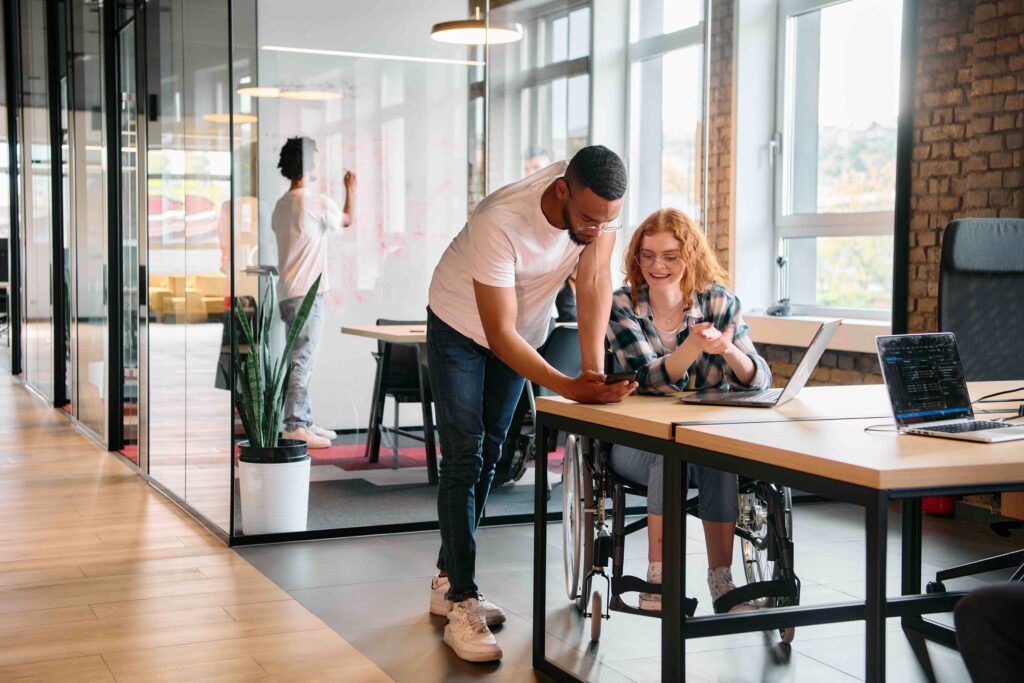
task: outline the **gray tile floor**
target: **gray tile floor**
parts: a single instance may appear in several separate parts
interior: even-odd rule
[[[460,661],[441,642],[444,620],[427,613],[428,590],[438,546],[437,533],[336,540],[241,548],[238,552],[360,650],[397,681],[466,681],[485,677],[499,681],[532,681],[531,642],[533,533],[530,526],[481,529],[478,535],[478,583],[489,598],[506,609],[509,622],[495,631],[505,655],[501,664],[475,665]],[[863,679],[864,628],[860,622],[799,628],[788,656],[762,632],[695,640],[687,643],[687,681],[837,681]],[[551,525],[549,532],[547,596],[547,655],[589,681],[651,681],[660,678],[660,621],[613,612],[597,645],[589,642],[589,627],[566,601],[562,573],[560,525]],[[864,542],[862,510],[839,502],[797,505],[793,518],[803,604],[836,602],[864,597]],[[925,517],[924,577],[945,566],[1017,548],[1021,539],[1000,539],[983,526],[951,520]],[[700,522],[691,518],[687,522],[688,592],[700,601],[699,613],[708,613],[710,598],[705,581],[706,559]],[[896,620],[888,621],[887,669],[889,681],[927,681]],[[939,682],[970,680],[956,652],[930,643],[928,649]],[[890,594],[899,593],[900,521],[896,507],[890,517],[888,586]],[[626,572],[642,576],[646,567],[646,536],[642,533],[631,536],[627,545]],[[950,582],[950,589],[969,588],[1007,575],[994,574]],[[742,576],[742,569],[736,561],[733,575]]]

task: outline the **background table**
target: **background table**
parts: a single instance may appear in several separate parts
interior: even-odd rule
[[[379,459],[380,439],[380,429],[383,419],[382,400],[377,399],[390,362],[390,345],[396,344],[415,346],[419,371],[419,385],[424,434],[423,439],[425,445],[428,482],[435,486],[438,480],[436,447],[434,437],[434,427],[429,379],[426,370],[426,325],[381,325],[379,326],[345,326],[341,328],[342,333],[374,339],[384,343],[383,354],[378,364],[374,388],[374,404],[371,409],[371,418],[367,436],[366,455],[370,462],[375,462]]]

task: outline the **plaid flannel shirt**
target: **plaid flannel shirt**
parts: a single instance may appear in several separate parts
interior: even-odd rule
[[[654,325],[653,312],[648,300],[648,289],[645,285],[639,291],[638,304],[634,310],[628,285],[614,292],[607,338],[620,368],[636,371],[640,392],[670,394],[678,391],[711,388],[765,389],[771,385],[771,372],[766,362],[760,357],[748,335],[749,327],[741,320],[739,299],[724,286],[713,284],[704,291],[694,295],[691,309],[687,313],[677,334],[677,344],[681,347],[689,333],[689,325],[701,322],[712,322],[716,329],[723,330],[730,324],[735,325],[733,343],[739,350],[748,355],[755,364],[756,372],[749,384],[741,383],[722,355],[701,354],[676,383],[668,376],[665,366],[667,354]]]

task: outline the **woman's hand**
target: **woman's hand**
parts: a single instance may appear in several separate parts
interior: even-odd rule
[[[698,349],[703,353],[711,355],[722,355],[731,349],[735,326],[731,325],[727,326],[725,331],[719,331],[709,322],[702,322],[689,327],[689,334],[684,344],[690,344]]]

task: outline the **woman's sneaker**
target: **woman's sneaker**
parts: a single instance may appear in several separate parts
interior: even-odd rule
[[[661,612],[662,608],[661,594],[654,594],[641,592],[639,596],[639,608],[644,611]],[[662,562],[651,562],[647,568],[647,583],[662,584]]]
[[[447,616],[449,605],[453,604],[447,600],[446,595],[449,588],[449,581],[447,576],[434,576],[431,582],[430,607],[430,613],[439,616]],[[478,594],[478,600],[484,612],[487,626],[494,626],[506,622],[506,616],[504,611],[481,594]]]
[[[482,608],[478,599],[471,598],[458,602],[450,603],[447,610],[448,621],[444,631],[444,641],[461,659],[472,662],[487,662],[501,660],[502,651],[485,622]]]
[[[712,600],[712,604],[724,595],[737,588],[733,582],[730,567],[723,566],[708,570],[708,584]],[[728,611],[733,612],[738,612],[755,610],[756,606],[750,602],[744,602],[734,606]]]

